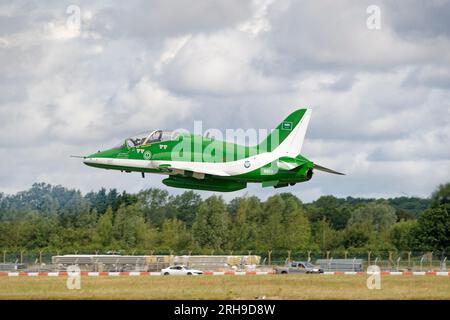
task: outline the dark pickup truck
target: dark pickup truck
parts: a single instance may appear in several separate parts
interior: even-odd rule
[[[284,266],[279,266],[275,267],[275,273],[279,274],[298,273],[323,273],[324,271],[320,268],[314,265],[309,262],[299,261],[292,261],[294,262],[289,262],[288,265]]]

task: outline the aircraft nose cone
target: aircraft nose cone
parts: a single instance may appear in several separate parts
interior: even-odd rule
[[[92,161],[93,155],[88,155],[90,156],[85,156],[83,160],[83,162],[85,165],[89,165],[93,163],[93,159]]]

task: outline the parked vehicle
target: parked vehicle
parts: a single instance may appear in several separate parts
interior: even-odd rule
[[[199,275],[203,274],[203,272],[199,270],[192,269],[183,265],[174,265],[161,270],[161,274],[164,275]]]
[[[288,263],[288,265],[284,266],[279,266],[275,267],[275,272],[278,274],[299,273],[324,273],[323,269],[320,268],[314,265],[309,262],[299,261],[293,261]]]

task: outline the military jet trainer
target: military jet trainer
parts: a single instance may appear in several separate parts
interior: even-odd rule
[[[227,142],[204,136],[183,132],[155,130],[125,139],[119,146],[83,157],[84,164],[96,168],[115,170],[119,170],[123,172],[139,172],[144,178],[146,173],[162,174],[169,176],[161,181],[169,187],[226,192],[235,191],[246,188],[249,183],[260,183],[264,187],[273,187],[277,188],[291,186],[311,179],[315,170],[341,175],[342,173],[321,166],[308,159],[300,154],[311,115],[311,109],[298,109],[285,118],[262,142],[253,146],[249,146]]]

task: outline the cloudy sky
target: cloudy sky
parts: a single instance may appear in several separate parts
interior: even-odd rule
[[[163,176],[153,175],[144,180],[138,175],[99,170],[87,167],[69,155],[84,155],[109,147],[126,137],[153,128],[175,129],[180,128],[192,129],[195,120],[203,120],[203,128],[273,128],[292,110],[304,106],[312,107],[313,113],[302,152],[305,156],[322,165],[345,172],[348,176],[336,176],[318,172],[310,182],[277,191],[291,191],[307,202],[325,194],[340,196],[388,197],[406,195],[428,196],[435,186],[450,180],[450,1],[360,1],[228,0],[166,1],[56,1],[0,1],[0,192],[11,193],[31,187],[32,182],[41,181],[89,191],[103,186],[131,192],[153,186],[166,188],[161,182]],[[247,192],[264,198],[276,191],[252,184],[247,190],[226,195],[227,199]],[[368,5],[376,5],[380,10],[380,29],[367,28],[373,12],[367,13]]]

